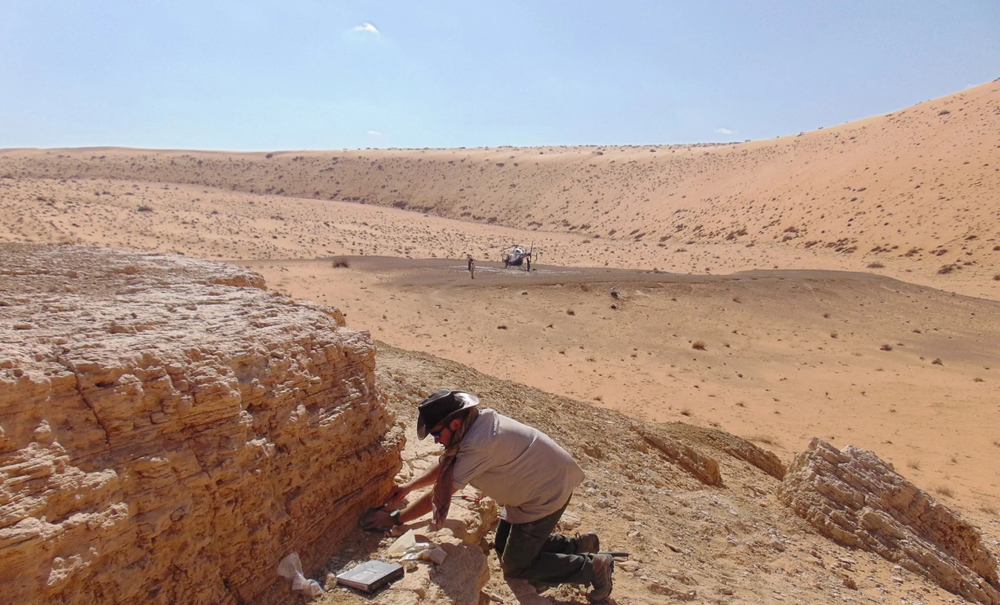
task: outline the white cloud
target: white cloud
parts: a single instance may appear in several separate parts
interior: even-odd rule
[[[367,133],[369,136],[376,137],[382,137],[384,133],[374,130],[368,130]]]
[[[367,22],[365,22],[360,25],[354,27],[352,31],[362,32],[366,32],[375,34],[379,34],[379,30],[375,26]]]
[[[716,134],[721,134],[727,136],[734,135],[738,133],[738,131],[729,129],[724,127],[719,128],[715,129]]]

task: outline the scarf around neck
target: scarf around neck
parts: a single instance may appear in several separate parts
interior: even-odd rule
[[[439,458],[440,472],[433,488],[432,505],[432,520],[430,528],[436,531],[442,527],[447,517],[453,494],[453,484],[454,468],[460,444],[467,431],[478,417],[479,411],[477,407],[469,407],[459,429],[452,433],[452,437],[448,447]]]

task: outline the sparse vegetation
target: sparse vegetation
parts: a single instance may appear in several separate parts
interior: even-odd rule
[[[934,487],[933,491],[940,495],[945,496],[949,498],[954,498],[954,491],[950,487],[942,485],[937,485],[939,486]]]
[[[943,363],[941,359],[939,358],[935,358],[931,363],[934,365],[942,365],[943,367]]]
[[[921,466],[921,462],[918,460],[909,460],[906,462],[906,466],[914,470],[920,470]]]
[[[566,312],[566,314],[571,316],[575,316],[576,312],[572,309],[567,309]]]
[[[701,340],[696,341],[692,343],[692,348],[698,350],[705,350],[706,348],[706,344],[705,342]]]
[[[893,347],[889,344],[885,344],[881,345],[880,350],[885,351],[892,351]]]
[[[348,260],[343,258],[335,258],[332,262],[332,268],[349,268],[350,265]]]
[[[867,265],[867,268],[872,269],[880,269],[885,268],[883,264],[879,262],[872,262]]]
[[[136,208],[137,212],[153,212],[153,208],[147,205],[141,205]]]

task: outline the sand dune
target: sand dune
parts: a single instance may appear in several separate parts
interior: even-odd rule
[[[340,245],[305,202],[295,202],[303,215],[292,210],[288,197],[354,202],[530,231],[521,238],[540,240],[548,261],[561,265],[592,264],[698,273],[774,267],[867,270],[970,295],[997,298],[1000,269],[1000,160],[1000,82],[994,82],[886,115],[770,141],[698,146],[536,148],[240,153],[114,149],[10,150],[0,154],[6,204],[18,198],[21,214],[46,196],[47,183],[74,182],[78,199],[92,204],[103,190],[102,179],[123,180],[138,188],[127,202],[155,206],[159,199],[187,196],[192,211],[209,206],[224,190],[230,201],[255,199],[240,193],[279,197],[257,201],[246,228],[278,231],[279,239],[252,249],[254,255],[285,253],[294,257],[322,255],[327,249],[377,255],[407,255],[406,246],[384,244],[375,237],[363,242],[364,230],[348,229]],[[458,256],[467,247],[443,235],[426,246],[439,248],[441,256]],[[280,227],[300,219],[295,231],[308,230],[309,237],[283,241]],[[492,239],[473,252],[484,255],[497,243]],[[233,250],[220,245],[217,254],[231,258]],[[34,187],[9,189],[12,179]],[[552,233],[574,235],[572,239],[553,238]],[[420,248],[411,244],[410,256],[417,256]]]

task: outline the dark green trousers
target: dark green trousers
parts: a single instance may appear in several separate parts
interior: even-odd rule
[[[552,532],[568,505],[568,501],[557,512],[533,522],[513,524],[501,519],[496,532],[495,548],[501,563],[501,567],[507,577],[552,584],[570,583],[589,584],[593,577],[591,554],[577,554],[577,544],[576,539]]]

